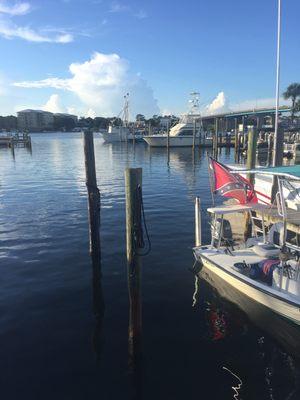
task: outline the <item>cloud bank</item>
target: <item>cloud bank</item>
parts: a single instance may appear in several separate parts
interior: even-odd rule
[[[70,78],[61,78],[55,77],[34,81],[14,82],[14,86],[22,88],[53,88],[65,91],[71,92],[76,95],[90,115],[95,115],[111,116],[119,113],[123,104],[123,97],[127,92],[130,93],[130,105],[131,117],[133,117],[138,113],[144,113],[149,116],[159,113],[157,102],[154,98],[153,92],[145,80],[138,75],[130,72],[129,63],[117,54],[106,54],[95,52],[90,59],[82,63],[72,63],[69,67]]]

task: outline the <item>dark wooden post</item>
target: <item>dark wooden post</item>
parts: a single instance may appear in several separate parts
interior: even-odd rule
[[[247,169],[254,169],[256,164],[256,159],[257,137],[257,130],[252,126],[253,127],[248,127],[248,137],[247,158]],[[249,238],[251,235],[251,219],[249,213],[247,213],[247,217],[245,223],[245,239]],[[248,174],[248,178],[250,182],[254,185],[254,174]]]
[[[268,135],[268,140],[267,138],[268,144],[268,150],[267,165],[270,166],[272,165],[272,156],[273,144],[272,135],[270,132]]]
[[[140,270],[141,266],[141,260],[139,255],[141,228],[141,211],[139,194],[141,194],[142,180],[142,168],[127,168],[125,171],[125,184],[126,206],[126,234],[127,256],[127,269],[130,311],[129,314],[129,328],[128,332],[129,346],[129,354],[134,356],[139,348],[140,344],[142,325],[141,289],[140,288],[141,274]]]
[[[218,118],[215,118],[215,133],[213,139],[213,156],[216,160],[218,156]]]
[[[273,152],[273,166],[280,166],[282,165],[283,157],[283,149],[284,133],[283,129],[280,127],[278,127],[278,129],[276,139],[276,143],[274,137]]]
[[[193,151],[195,150],[196,138],[196,117],[193,122]]]
[[[100,193],[97,186],[94,150],[93,133],[87,130],[84,134],[84,149],[85,161],[86,183],[88,194],[89,229],[90,254],[92,259],[93,281],[93,308],[96,316],[102,316],[104,313],[104,302],[101,287],[101,255],[100,232]]]

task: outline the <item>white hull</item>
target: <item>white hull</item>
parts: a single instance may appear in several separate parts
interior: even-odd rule
[[[267,287],[255,281],[245,277],[243,278],[241,274],[233,270],[227,272],[226,267],[220,267],[205,257],[198,255],[205,267],[243,294],[272,310],[274,312],[290,320],[300,326],[300,306],[299,302],[291,303],[284,296],[280,296],[281,292],[274,294],[272,288]],[[250,280],[250,282],[246,281]]]
[[[172,147],[189,147],[193,146],[193,136],[170,136],[169,139],[169,146]],[[167,147],[167,145],[168,139],[166,135],[154,135],[152,136],[146,136],[143,138],[149,146],[154,147]],[[206,147],[211,146],[212,144],[212,140],[210,139],[206,139],[201,141],[201,146]],[[196,141],[196,145],[200,144],[199,143],[199,139],[197,136]]]

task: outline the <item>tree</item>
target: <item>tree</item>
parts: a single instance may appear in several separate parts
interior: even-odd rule
[[[296,111],[297,113],[296,106],[297,100],[300,96],[300,83],[293,83],[289,85],[286,90],[283,94],[284,99],[289,100],[287,99],[291,99],[292,101],[292,110],[291,115],[292,123],[294,120],[294,116]]]
[[[136,121],[139,122],[145,121],[145,116],[142,114],[137,114],[136,117]]]

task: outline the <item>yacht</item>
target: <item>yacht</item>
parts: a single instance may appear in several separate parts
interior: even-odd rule
[[[170,128],[169,135],[167,133],[145,136],[144,140],[149,146],[154,147],[167,147],[168,145],[172,147],[184,147],[193,146],[194,142],[194,133],[195,135],[195,145],[208,146],[212,145],[212,137],[206,137],[202,131],[202,121],[201,116],[199,112],[199,93],[194,91],[191,95],[192,99],[190,101],[191,105],[191,109],[187,114],[183,115],[179,122],[174,126]]]

